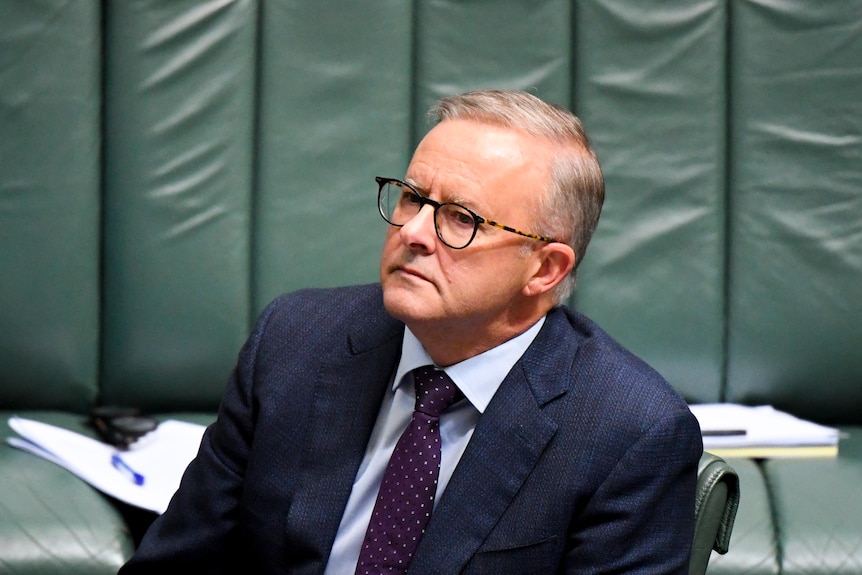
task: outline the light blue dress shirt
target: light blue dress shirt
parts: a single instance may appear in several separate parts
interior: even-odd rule
[[[410,422],[414,408],[415,398],[412,369],[434,363],[417,338],[405,327],[401,359],[394,375],[391,389],[385,395],[362,462],[359,469],[335,539],[325,575],[348,575],[354,572],[385,469],[400,435]],[[463,393],[466,399],[457,403],[440,417],[441,444],[441,465],[435,502],[440,499],[468,443],[478,421],[505,377],[536,337],[544,322],[543,317],[539,322],[520,335],[484,353],[443,369]]]

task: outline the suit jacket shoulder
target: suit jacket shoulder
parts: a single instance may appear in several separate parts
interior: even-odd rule
[[[142,572],[271,573],[321,573],[380,405],[380,401],[398,359],[404,326],[386,314],[379,285],[341,288],[305,290],[278,297],[262,312],[238,359],[223,396],[217,421],[206,431],[198,455],[190,465],[166,513],[156,520],[122,574]]]
[[[378,283],[365,285],[323,289],[306,289],[281,295],[264,310],[257,324],[265,330],[267,342],[272,341],[274,345],[281,345],[287,340],[300,340],[307,345],[328,347],[338,343],[345,342],[360,349],[378,344],[387,338],[398,336],[404,325],[390,317],[383,307],[382,291]]]
[[[682,399],[656,371],[625,349],[587,318],[562,307],[552,311],[534,342],[505,379],[477,425],[472,438],[434,514],[416,555],[417,568],[410,573],[456,572],[463,573],[686,573],[693,528],[694,483],[700,450],[700,431]]]

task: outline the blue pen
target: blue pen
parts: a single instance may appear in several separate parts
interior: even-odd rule
[[[111,460],[112,466],[125,475],[136,485],[143,485],[145,479],[143,475],[137,472],[132,468],[122,459],[120,455],[116,453],[112,455]]]

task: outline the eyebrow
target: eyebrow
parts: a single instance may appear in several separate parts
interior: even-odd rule
[[[427,196],[429,195],[427,191],[421,185],[417,184],[415,180],[410,178],[406,177],[401,181],[407,184],[417,192],[423,194]]]
[[[482,217],[486,219],[489,219],[482,215],[484,208],[477,206],[476,202],[468,198],[461,196],[451,196],[440,203],[451,203],[458,204],[464,207],[468,208]],[[405,177],[402,181],[408,185],[421,195],[430,198],[430,194],[428,190],[422,186],[416,183],[416,181],[411,178]]]

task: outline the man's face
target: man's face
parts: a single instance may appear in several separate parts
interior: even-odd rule
[[[381,279],[387,311],[415,330],[430,327],[446,327],[454,329],[494,330],[510,321],[523,301],[522,287],[538,265],[535,256],[524,254],[523,245],[536,241],[481,224],[472,243],[464,249],[455,250],[444,245],[435,233],[433,207],[427,205],[403,227],[390,227],[385,240],[381,263]],[[421,194],[442,203],[451,202],[462,204],[481,216],[519,229],[533,231],[532,213],[549,180],[551,147],[521,131],[464,120],[447,120],[434,127],[419,145],[408,168],[405,180]]]

